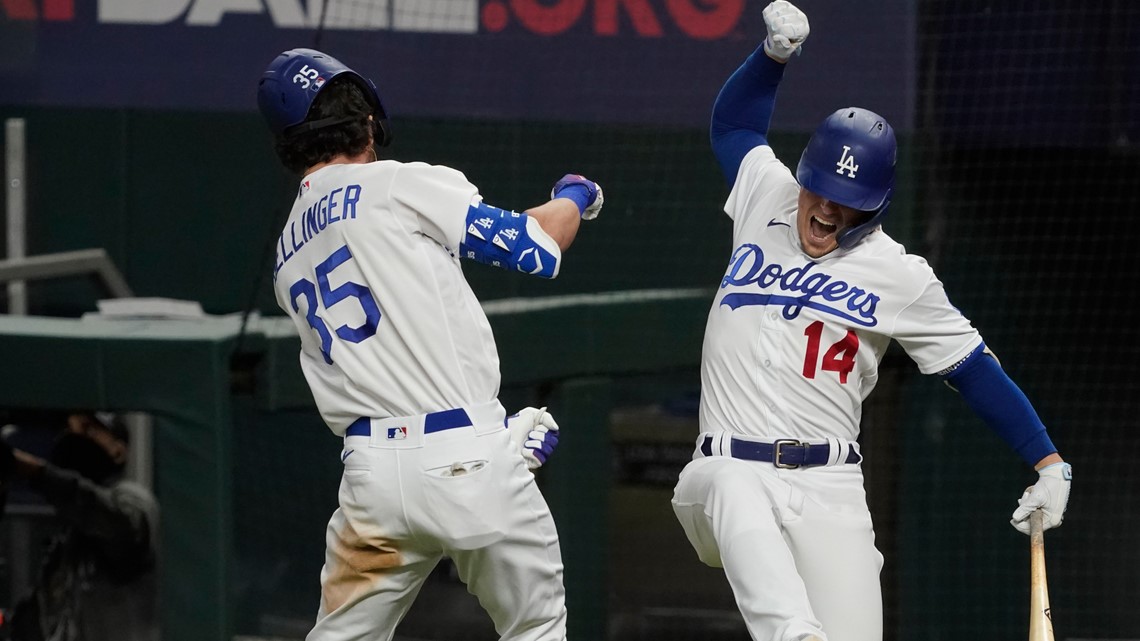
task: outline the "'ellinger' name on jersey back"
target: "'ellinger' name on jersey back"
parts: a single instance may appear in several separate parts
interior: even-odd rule
[[[406,416],[487,402],[498,397],[499,362],[492,332],[482,308],[465,280],[457,257],[469,206],[479,193],[458,170],[419,163],[381,161],[364,164],[328,165],[302,178],[297,199],[277,243],[273,288],[279,305],[293,320],[301,337],[301,366],[328,427],[340,435],[356,418]]]

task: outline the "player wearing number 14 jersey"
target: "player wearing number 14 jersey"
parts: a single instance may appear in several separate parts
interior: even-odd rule
[[[724,85],[713,109],[712,146],[731,190],[724,209],[733,222],[733,250],[708,317],[702,359],[701,429],[693,459],[680,474],[673,501],[675,512],[700,560],[724,570],[753,639],[760,641],[878,641],[882,638],[881,563],[864,494],[858,442],[862,404],[876,386],[878,365],[892,339],[899,343],[924,374],[939,374],[1038,473],[1039,481],[1023,495],[1011,522],[1025,532],[1030,511],[1042,509],[1049,527],[1060,525],[1068,498],[1070,473],[1025,396],[1003,371],[972,324],[951,303],[927,261],[909,254],[880,228],[893,194],[896,151],[894,131],[882,116],[861,108],[840,109],[824,120],[805,147],[794,174],[776,158],[765,137],[786,62],[808,35],[807,16],[785,0],[776,0],[763,11],[769,37]]]

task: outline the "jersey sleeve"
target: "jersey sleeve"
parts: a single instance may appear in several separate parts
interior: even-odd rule
[[[466,229],[466,218],[469,206],[478,199],[478,189],[467,180],[463,173],[447,167],[416,162],[404,164],[399,170],[392,184],[391,197],[392,206],[403,219],[416,221],[421,232],[456,253]]]
[[[746,155],[741,163],[733,188],[724,207],[725,213],[739,226],[750,213],[762,210],[764,201],[775,197],[777,202],[784,202],[789,194],[795,194],[798,190],[798,183],[787,167],[777,159],[770,146],[762,145],[754,148]]]
[[[919,292],[915,300],[901,311],[895,321],[892,337],[899,342],[923,374],[932,374],[942,371],[965,358],[984,342],[980,334],[960,311],[951,304],[942,284],[924,260],[916,259],[919,263],[916,275]]]

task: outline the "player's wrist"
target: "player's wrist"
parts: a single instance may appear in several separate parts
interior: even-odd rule
[[[1037,470],[1040,476],[1062,479],[1067,481],[1071,479],[1071,471],[1072,467],[1068,462],[1061,461],[1044,466]]]
[[[600,185],[578,174],[566,174],[560,180],[556,182],[551,191],[551,199],[566,198],[574,202],[578,209],[580,217],[585,220],[591,220],[597,217],[604,201],[602,190]]]
[[[787,63],[790,58],[791,52],[789,51],[783,56],[777,52],[777,49],[773,43],[771,36],[765,38],[762,47],[766,56],[772,60],[782,65]]]
[[[565,198],[574,202],[578,209],[580,215],[584,213],[591,203],[592,195],[588,187],[582,184],[570,184],[564,186],[555,193],[554,198]]]
[[[1048,467],[1064,463],[1064,461],[1056,451],[1053,452],[1041,457],[1034,466],[1034,469],[1039,472]]]

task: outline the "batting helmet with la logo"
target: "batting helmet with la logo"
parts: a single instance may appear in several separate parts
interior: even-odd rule
[[[837,110],[820,124],[805,147],[797,168],[796,177],[801,187],[833,202],[874,214],[867,222],[841,231],[836,240],[841,247],[849,249],[883,221],[893,191],[897,151],[894,131],[884,118],[873,112],[862,108],[852,107]]]

